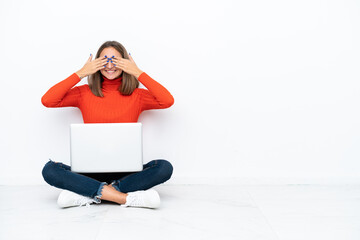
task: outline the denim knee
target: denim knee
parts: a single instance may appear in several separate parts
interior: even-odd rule
[[[158,176],[161,180],[161,182],[164,182],[170,179],[172,175],[173,171],[173,167],[171,163],[168,161],[163,159],[159,159],[154,161],[158,162],[157,163],[158,167]]]
[[[53,186],[56,185],[56,181],[57,175],[58,175],[56,170],[57,166],[56,166],[55,162],[51,161],[48,161],[45,165],[42,170],[42,175],[45,181],[49,184]]]

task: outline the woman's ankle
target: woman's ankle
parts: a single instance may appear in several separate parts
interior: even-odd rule
[[[126,203],[126,199],[127,195],[128,194],[120,192],[116,190],[113,186],[109,185],[104,185],[103,189],[102,190],[102,195],[101,199],[118,203],[118,204],[122,204]]]

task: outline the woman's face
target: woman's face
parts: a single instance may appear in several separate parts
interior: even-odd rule
[[[108,79],[112,80],[117,78],[121,75],[122,71],[115,67],[113,63],[109,60],[109,62],[107,63],[105,68],[100,70],[101,74],[105,76]],[[100,58],[104,58],[105,56],[108,58],[112,58],[112,56],[119,58],[122,58],[121,54],[114,48],[113,47],[110,47],[103,49],[99,56]]]

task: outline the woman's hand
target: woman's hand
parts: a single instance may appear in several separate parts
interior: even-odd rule
[[[89,58],[83,67],[83,68],[76,72],[76,73],[80,78],[81,79],[96,72],[101,69],[105,69],[104,64],[105,66],[107,62],[107,58],[98,58],[94,60],[92,60],[92,53]]]
[[[112,61],[116,68],[117,68],[129,74],[133,75],[137,78],[140,76],[143,71],[140,70],[135,63],[131,56],[129,55],[130,60],[123,58],[118,58],[116,57],[112,58]]]

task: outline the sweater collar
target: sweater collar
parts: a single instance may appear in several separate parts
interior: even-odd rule
[[[119,87],[122,81],[122,76],[115,79],[109,80],[111,79],[108,79],[104,76],[102,75],[103,80],[102,83],[102,89],[105,90],[118,90]]]

